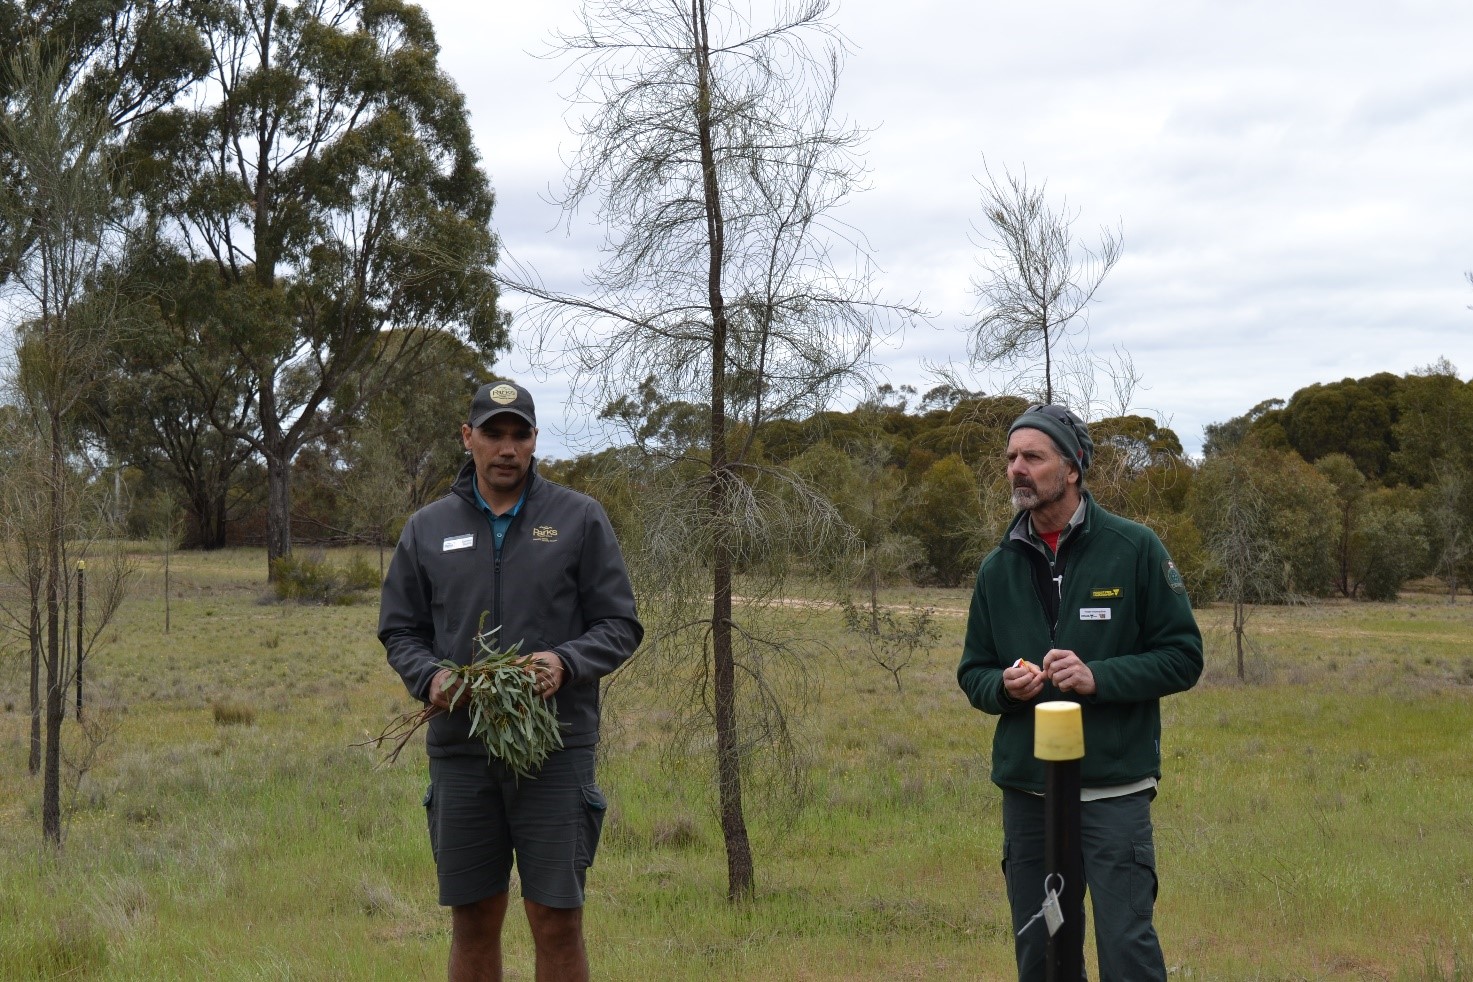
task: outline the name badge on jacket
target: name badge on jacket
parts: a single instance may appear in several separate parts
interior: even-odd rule
[[[1107,621],[1111,619],[1111,609],[1107,607],[1102,608],[1080,608],[1080,619],[1083,621],[1095,620],[1100,621]]]
[[[447,537],[443,540],[442,551],[446,552],[474,548],[475,542],[475,533],[468,533],[460,535]]]

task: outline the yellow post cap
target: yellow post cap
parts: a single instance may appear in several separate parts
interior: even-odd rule
[[[1066,701],[1051,701],[1038,704],[1035,708],[1034,726],[1035,732],[1035,758],[1047,761],[1064,761],[1081,759],[1084,755],[1081,706],[1077,703]]]

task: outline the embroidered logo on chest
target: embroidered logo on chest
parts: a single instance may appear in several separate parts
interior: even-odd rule
[[[555,542],[559,534],[557,529],[547,525],[543,525],[532,528],[531,537],[533,541],[542,542]]]

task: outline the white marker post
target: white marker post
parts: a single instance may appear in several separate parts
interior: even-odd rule
[[[1083,976],[1084,919],[1083,914],[1084,883],[1081,840],[1080,761],[1084,755],[1081,705],[1066,701],[1049,701],[1035,706],[1035,757],[1045,762],[1044,884],[1063,883],[1056,901],[1064,920],[1049,937],[1046,960],[1047,982],[1075,982]]]

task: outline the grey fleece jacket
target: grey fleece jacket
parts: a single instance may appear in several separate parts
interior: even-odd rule
[[[488,519],[474,502],[474,464],[467,460],[448,494],[412,515],[403,530],[382,589],[379,634],[390,662],[413,697],[427,702],[429,686],[443,659],[469,663],[483,611],[487,628],[500,624],[499,646],[505,648],[520,640],[523,654],[550,649],[560,657],[568,674],[554,698],[565,747],[596,745],[599,731],[599,681],[631,656],[643,636],[628,575],[607,514],[592,497],[540,478],[533,466],[523,506],[508,528],[498,559]],[[485,754],[484,743],[469,735],[469,713],[461,708],[430,721],[426,746],[430,756]]]

